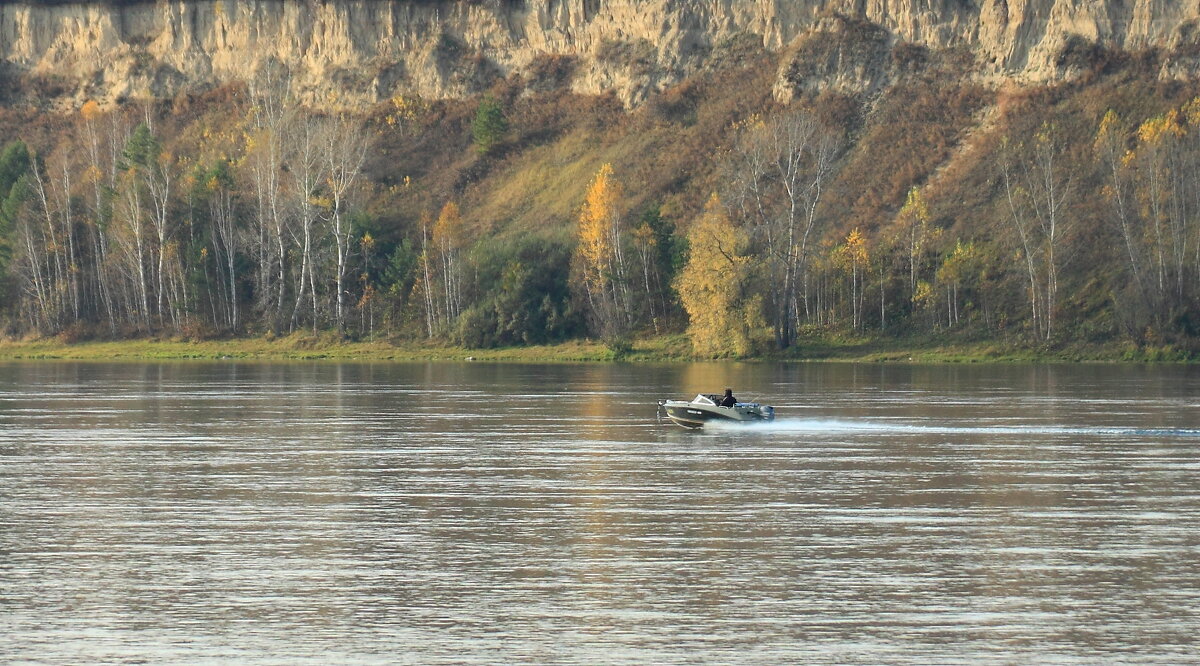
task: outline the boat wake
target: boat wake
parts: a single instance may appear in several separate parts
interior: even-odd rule
[[[705,425],[705,430],[721,430],[725,431],[748,430],[758,433],[867,434],[999,435],[1086,435],[1186,438],[1200,438],[1200,429],[1183,429],[1163,428],[1159,429],[1036,425],[1008,425],[988,426],[936,425],[895,422],[824,419],[778,419],[770,422],[744,423],[724,422],[711,422]]]

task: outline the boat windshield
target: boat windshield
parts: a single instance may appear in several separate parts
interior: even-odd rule
[[[717,404],[710,397],[704,394],[698,394],[693,400],[694,403],[696,403],[715,406]]]

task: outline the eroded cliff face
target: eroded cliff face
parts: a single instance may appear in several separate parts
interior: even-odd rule
[[[916,46],[937,50],[962,47],[974,59],[976,76],[991,80],[1045,81],[1073,75],[1060,54],[1071,39],[1129,50],[1155,47],[1182,55],[1164,60],[1162,77],[1185,77],[1197,72],[1200,3],[1174,0],[487,0],[419,3],[409,0],[161,0],[117,6],[87,3],[43,5],[28,3],[0,4],[0,61],[8,103],[34,103],[72,109],[87,99],[105,101],[164,96],[248,78],[267,63],[277,62],[288,67],[303,97],[357,109],[401,93],[437,98],[468,96],[486,88],[497,76],[536,70],[550,56],[568,56],[575,62],[566,84],[583,93],[614,91],[629,106],[723,56],[723,45],[743,39],[786,54],[776,94],[833,86],[861,89],[872,87],[880,72],[879,51]],[[869,39],[834,39],[838,48],[810,48],[814,42],[865,28]]]

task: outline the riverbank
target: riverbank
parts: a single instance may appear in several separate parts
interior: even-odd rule
[[[564,343],[557,345],[484,350],[473,350],[451,346],[413,342],[398,345],[385,341],[344,341],[331,336],[295,335],[281,338],[243,338],[193,341],[165,339],[145,340],[95,341],[68,343],[55,340],[0,341],[0,360],[80,360],[113,361],[177,360],[370,361],[473,360],[508,361],[598,361],[613,360],[614,354],[602,344],[584,341]]]
[[[661,336],[634,341],[629,347],[615,350],[598,341],[576,340],[556,344],[492,349],[472,349],[418,341],[396,343],[384,340],[346,341],[329,334],[297,334],[278,338],[263,337],[201,340],[161,339],[67,342],[56,338],[0,341],[0,360],[54,360],[127,361],[165,360],[432,361],[466,360],[520,362],[664,362],[697,360],[685,335]],[[824,361],[906,363],[1114,362],[1194,362],[1196,357],[1172,348],[1084,345],[1037,349],[993,342],[942,343],[919,339],[823,338],[802,340],[785,354],[772,354],[746,360]]]

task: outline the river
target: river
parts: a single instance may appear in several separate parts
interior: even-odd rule
[[[127,363],[0,363],[0,663],[542,663],[546,664],[1013,663],[1181,662],[1195,659],[1200,642],[1200,368],[1125,366],[894,366],[839,364]],[[726,388],[777,407],[775,424],[690,432],[657,417],[655,401]]]

